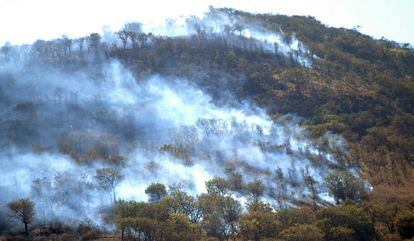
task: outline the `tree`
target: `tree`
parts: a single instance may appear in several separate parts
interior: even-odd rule
[[[240,23],[236,23],[235,25],[234,23],[233,29],[234,31],[239,33],[239,36],[241,36],[244,29],[244,28]]]
[[[222,210],[223,214],[222,218],[223,218],[226,229],[226,236],[229,237],[235,237],[237,230],[237,223],[239,220],[241,216],[242,210],[241,205],[239,201],[234,199],[231,197],[224,197],[222,203]]]
[[[90,49],[94,50],[96,55],[99,49],[101,40],[101,36],[97,33],[93,33],[89,35],[88,40],[89,45]]]
[[[181,213],[175,213],[177,214],[172,214],[167,221],[165,226],[166,226],[165,234],[166,234],[165,240],[172,241],[195,241],[200,240],[201,235],[201,231],[199,227],[195,224],[189,221],[187,216]]]
[[[28,224],[32,223],[35,214],[34,207],[35,206],[33,202],[28,199],[20,199],[20,200],[8,203],[8,206],[12,213],[11,216],[24,224],[25,232],[27,235],[28,233]]]
[[[216,177],[210,180],[205,183],[207,191],[210,194],[215,194],[221,196],[225,196],[229,191],[228,184],[226,180],[222,178]]]
[[[157,234],[156,229],[160,227],[160,223],[158,223],[154,220],[148,217],[142,216],[137,216],[135,217],[129,217],[125,219],[126,226],[128,227],[130,235],[131,235],[137,239],[133,239],[136,240],[141,241],[151,241],[155,240],[154,235],[155,232]]]
[[[100,34],[96,33],[92,33],[87,37],[87,41],[89,45],[89,50],[92,50],[92,56],[94,61],[98,61],[100,57],[100,51],[104,45],[102,44],[101,43],[101,38]]]
[[[281,234],[282,239],[286,241],[319,241],[324,240],[324,236],[325,236],[324,232],[317,227],[313,225],[307,224],[303,224],[305,225],[301,225],[293,226],[289,228],[282,231]]]
[[[273,191],[273,195],[278,204],[279,208],[279,209],[286,208],[287,206],[286,195],[287,197],[287,181],[285,180],[283,172],[281,168],[279,166],[275,171],[274,178],[273,178],[276,185],[275,189]]]
[[[167,224],[170,215],[167,204],[163,202],[157,203],[150,203],[131,201],[126,202],[122,201],[117,203],[115,211],[115,224],[121,231],[121,235],[125,237],[132,237],[136,240],[150,241],[157,240],[165,240]]]
[[[147,34],[143,33],[139,33],[137,36],[137,40],[140,46],[141,47],[145,47],[147,43],[147,41],[151,39],[154,36],[151,33]]]
[[[331,241],[352,241],[356,239],[354,237],[355,231],[349,228],[341,226],[337,226],[339,227],[335,227],[331,228],[327,234],[327,239]]]
[[[10,60],[10,53],[12,49],[11,44],[8,42],[6,42],[0,49],[1,53],[4,55],[6,63],[7,62],[11,61]]]
[[[142,30],[142,26],[141,24],[136,22],[131,22],[133,23],[129,23],[125,24],[125,26],[123,30],[127,37],[129,37],[131,41],[133,49],[137,47],[137,43],[138,37]]]
[[[398,232],[402,238],[406,239],[410,239],[414,237],[414,211],[407,211],[403,212],[397,216],[396,225]]]
[[[145,193],[148,195],[150,204],[151,203],[159,203],[167,194],[166,188],[164,184],[158,183],[152,183],[146,188]]]
[[[72,51],[72,39],[68,38],[68,36],[67,35],[63,35],[61,40],[63,47],[64,53],[65,55],[69,54],[70,55]]]
[[[76,41],[78,44],[79,53],[79,57],[82,58],[83,56],[84,47],[85,39],[84,37],[77,39],[77,41]]]
[[[254,181],[247,184],[246,188],[249,194],[252,201],[255,202],[259,201],[262,196],[263,196],[265,189],[265,187],[261,181],[257,180]]]
[[[130,206],[129,208],[130,204],[128,202],[121,200],[116,203],[116,204],[114,212],[115,216],[115,224],[120,230],[121,228],[121,240],[124,240],[124,237],[126,225],[125,219],[130,215],[131,215]]]
[[[349,204],[345,205],[336,206],[324,209],[321,210],[318,216],[318,219],[323,221],[320,224],[321,228],[327,233],[340,231],[337,229],[332,229],[338,227],[343,227],[342,232],[344,227],[354,231],[354,240],[362,241],[365,240],[373,240],[375,236],[375,232],[374,225],[368,215],[364,208],[355,205]]]
[[[366,197],[366,192],[365,188],[364,183],[348,171],[335,171],[325,177],[325,184],[330,192],[333,196],[337,204],[348,202],[358,202],[362,200]]]
[[[99,183],[101,188],[105,190],[110,191],[113,193],[113,198],[114,204],[116,201],[116,187],[123,181],[124,177],[124,176],[118,169],[112,168],[101,168],[96,170],[96,174],[95,177]]]
[[[282,225],[278,219],[277,213],[270,211],[253,211],[248,213],[244,214],[240,221],[240,234],[244,239],[242,240],[252,240],[257,241],[262,240],[266,238],[276,238],[279,233],[282,229]]]
[[[199,221],[201,217],[201,211],[198,204],[197,200],[195,198],[180,190],[175,190],[171,191],[170,195],[163,199],[163,201],[167,202],[170,209],[171,213],[182,213],[186,215],[191,222],[195,223],[199,222]]]
[[[207,234],[218,238],[221,240],[235,235],[236,231],[236,227],[237,223],[240,218],[242,212],[240,203],[236,200],[231,197],[227,196],[221,196],[214,194],[202,194],[199,198],[199,203],[200,209],[202,213],[202,219],[201,225],[204,230]]]
[[[128,39],[129,36],[127,31],[124,29],[119,31],[118,30],[117,34],[122,43],[123,47],[124,50],[126,47],[126,46]]]
[[[317,190],[317,186],[318,182],[310,175],[308,168],[301,170],[302,174],[305,184],[310,192],[311,196],[310,197],[312,201],[312,205],[315,207],[317,206],[317,202],[319,198]]]

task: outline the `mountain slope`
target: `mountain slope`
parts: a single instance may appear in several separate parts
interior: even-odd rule
[[[53,235],[78,239],[98,238],[101,234],[94,229],[83,225],[84,221],[108,230],[117,226],[120,234],[136,240],[229,240],[338,240],[399,240],[411,238],[413,188],[414,135],[414,51],[408,46],[383,39],[377,40],[353,30],[327,27],[312,17],[255,14],[229,9],[211,9],[205,16],[174,20],[145,32],[140,23],[129,23],[117,32],[95,33],[76,39],[39,40],[30,45],[14,46],[7,44],[1,48],[0,65],[0,170],[0,229],[10,234],[19,223],[2,221],[9,208],[33,202],[37,216],[33,223],[39,226],[27,239]],[[54,227],[56,219],[62,224]]]
[[[414,119],[413,113],[414,93],[414,53],[412,49],[387,40],[375,40],[354,30],[331,28],[324,25],[311,17],[271,15],[255,15],[230,9],[212,9],[212,15],[219,15],[239,22],[242,30],[244,22],[253,23],[269,31],[282,32],[285,39],[289,40],[293,36],[308,49],[307,57],[312,61],[312,67],[306,67],[295,61],[299,52],[292,52],[285,56],[279,52],[275,54],[264,51],[256,51],[246,45],[240,46],[232,44],[233,39],[208,33],[208,28],[189,38],[157,38],[158,44],[127,49],[117,49],[110,51],[111,55],[125,62],[128,67],[137,72],[145,70],[192,78],[214,95],[219,96],[224,89],[233,93],[240,99],[251,99],[267,109],[270,114],[287,113],[296,113],[307,118],[305,122],[316,137],[328,131],[342,134],[348,141],[350,149],[350,159],[361,164],[373,184],[385,183],[392,184],[401,184],[412,178]]]

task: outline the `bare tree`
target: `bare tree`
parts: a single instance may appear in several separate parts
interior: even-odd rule
[[[62,42],[64,53],[66,55],[71,55],[72,49],[72,39],[70,39],[67,35],[63,35],[61,40]]]
[[[11,61],[10,60],[10,53],[12,49],[12,48],[9,42],[6,42],[0,49],[1,53],[4,55],[6,63],[7,62]]]
[[[101,188],[105,190],[110,191],[113,193],[113,199],[115,204],[116,200],[116,187],[123,181],[124,177],[124,176],[118,169],[114,168],[101,168],[96,170],[96,174],[95,177],[98,181],[100,185]]]
[[[129,36],[127,31],[124,29],[119,31],[118,30],[117,34],[123,45],[124,50],[126,47],[126,46],[128,39]]]
[[[79,38],[77,41],[78,43],[79,53],[80,57],[84,56],[83,55],[84,46],[85,38],[81,37],[83,38]]]
[[[317,202],[319,198],[317,190],[318,183],[312,176],[309,172],[308,167],[306,169],[302,169],[301,172],[306,186],[310,192],[311,196],[312,203],[313,207],[315,207],[317,206]]]
[[[124,29],[121,31],[124,31],[130,39],[132,44],[132,48],[136,48],[137,46],[138,35],[142,32],[142,26],[140,23],[136,22],[131,22],[133,23],[129,23],[125,24]]]

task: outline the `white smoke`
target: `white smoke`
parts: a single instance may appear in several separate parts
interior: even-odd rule
[[[265,27],[268,23],[256,22],[231,12],[221,11],[213,8],[201,18],[193,16],[189,17],[182,17],[175,19],[167,19],[164,25],[150,25],[152,24],[143,25],[143,31],[147,33],[151,33],[158,36],[177,37],[191,36],[201,32],[210,35],[223,37],[229,39],[231,44],[241,47],[248,45],[255,45],[259,42],[259,47],[265,51],[272,53],[278,53],[287,57],[291,56],[300,64],[306,67],[312,67],[311,54],[306,45],[299,41],[294,34],[289,36],[284,33],[280,28],[276,29],[270,29]]]
[[[323,179],[337,163],[333,155],[322,150],[312,142],[307,133],[299,124],[299,118],[289,116],[273,119],[263,110],[246,103],[233,106],[216,105],[213,99],[187,80],[166,78],[158,76],[137,80],[117,62],[105,64],[98,70],[83,70],[72,73],[64,73],[54,68],[37,68],[30,70],[11,71],[4,69],[1,74],[0,102],[2,106],[1,141],[3,146],[0,165],[0,190],[3,194],[0,202],[5,203],[17,198],[30,197],[36,202],[40,219],[60,218],[73,221],[90,220],[97,222],[100,208],[111,204],[111,194],[99,189],[93,177],[98,167],[117,167],[124,173],[125,179],[116,191],[118,197],[124,199],[146,200],[145,189],[150,183],[159,182],[168,185],[178,184],[191,194],[197,195],[205,191],[205,182],[215,176],[228,178],[237,173],[242,175],[242,185],[255,180],[261,180],[266,186],[265,199],[274,204],[274,192],[282,183],[275,182],[275,171],[279,169],[283,175],[284,195],[287,200],[299,199],[307,201],[311,195],[306,187],[301,173],[307,171],[318,183],[318,195],[327,202],[332,200],[322,185]],[[123,164],[113,164],[97,157],[90,162],[80,163],[67,154],[62,153],[58,147],[61,138],[81,131],[100,139],[111,134],[119,146],[116,153],[125,157]],[[328,144],[346,149],[343,145],[344,141],[338,137]],[[243,195],[245,190],[235,190],[235,196]]]

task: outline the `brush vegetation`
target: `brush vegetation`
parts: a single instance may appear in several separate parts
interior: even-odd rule
[[[229,93],[238,101],[248,100],[263,108],[274,119],[292,112],[302,117],[301,123],[311,134],[314,141],[328,133],[342,135],[346,141],[347,151],[332,150],[344,165],[323,180],[335,202],[323,202],[316,193],[315,180],[304,171],[303,176],[312,201],[291,200],[284,202],[276,190],[273,197],[278,206],[266,203],[263,184],[259,179],[242,185],[237,182],[237,176],[232,179],[214,178],[206,183],[207,192],[195,197],[177,187],[167,187],[161,183],[151,184],[145,191],[149,198],[149,202],[127,201],[117,198],[114,192],[125,176],[116,168],[98,168],[95,178],[102,184],[102,192],[110,192],[114,204],[101,212],[105,224],[115,228],[113,232],[85,223],[76,227],[68,226],[62,222],[32,224],[34,203],[26,198],[7,204],[15,221],[0,216],[3,235],[0,240],[107,240],[180,241],[204,240],[287,241],[410,240],[414,237],[414,50],[407,44],[403,45],[386,39],[377,40],[351,29],[328,27],[311,17],[258,14],[252,14],[231,9],[212,9],[211,14],[221,14],[258,25],[270,31],[282,31],[287,43],[294,37],[309,50],[303,54],[300,49],[286,54],[267,51],[264,46],[241,36],[242,26],[228,31],[233,37],[215,34],[200,26],[196,34],[183,37],[158,36],[138,31],[139,24],[130,24],[116,34],[122,45],[107,44],[98,33],[77,39],[63,38],[49,41],[37,40],[32,47],[32,58],[26,65],[41,63],[50,64],[69,73],[87,66],[92,67],[110,59],[118,60],[139,79],[156,74],[189,79],[207,93],[218,103],[231,102],[223,96]],[[124,165],[125,161],[111,133],[72,132],[58,140],[60,152],[69,156],[83,166],[98,158],[116,167]],[[166,145],[159,149],[187,162],[191,162],[187,151],[180,146]],[[16,110],[31,116],[33,106],[29,101],[15,106]],[[12,58],[11,46],[7,44],[0,49],[4,59],[8,61]],[[358,167],[362,180],[344,167]],[[21,123],[3,123],[10,129],[17,129]],[[34,151],[44,152],[43,147],[30,142]],[[31,131],[31,128],[18,128],[22,135]],[[243,204],[238,195],[241,191],[247,197]],[[298,58],[306,58],[310,64],[302,64]],[[368,189],[363,180],[368,181],[374,189]],[[19,227],[20,223],[26,234],[19,234]],[[156,160],[150,165],[157,170]],[[77,51],[72,50],[75,42],[78,47]]]

